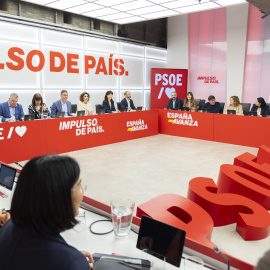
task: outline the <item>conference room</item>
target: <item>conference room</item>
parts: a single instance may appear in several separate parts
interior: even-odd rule
[[[87,185],[81,205],[86,220],[87,228],[81,232],[71,229],[61,234],[67,242],[79,250],[87,250],[91,253],[119,254],[137,258],[150,258],[135,247],[142,214],[185,231],[184,257],[191,256],[199,257],[205,264],[218,269],[227,269],[227,262],[221,254],[215,252],[214,247],[218,247],[230,260],[232,269],[252,269],[268,249],[267,189],[269,144],[269,117],[260,117],[259,97],[264,98],[266,105],[270,102],[267,71],[268,61],[267,47],[269,20],[253,2],[239,1],[230,5],[225,1],[195,1],[186,11],[178,6],[182,1],[159,1],[158,6],[167,10],[167,15],[162,15],[161,11],[154,11],[154,1],[140,1],[150,5],[152,18],[167,18],[167,42],[166,49],[148,42],[73,28],[66,24],[61,26],[43,21],[0,12],[1,71],[0,103],[8,102],[12,93],[18,94],[18,104],[22,105],[24,116],[29,115],[28,109],[35,94],[40,94],[50,114],[53,104],[61,101],[62,90],[67,93],[72,115],[65,117],[46,119],[0,123],[0,161],[17,169],[22,169],[15,161],[23,166],[34,157],[46,154],[53,157],[56,153],[76,159],[80,167],[82,180]],[[103,219],[89,210],[111,217],[111,200],[124,197],[135,201],[131,233],[127,238],[116,239],[113,232],[105,236],[93,235],[88,228],[93,221]],[[216,103],[224,104],[224,110],[230,106],[231,97],[238,97],[239,103],[245,109],[241,115],[232,115],[221,113],[205,113],[203,108],[210,96],[214,96]],[[167,106],[174,92],[184,105],[189,91],[193,95],[196,109],[178,110]],[[100,113],[95,109],[103,105],[107,91],[111,91],[116,113]],[[16,183],[11,190],[1,187],[0,208],[9,209]],[[81,102],[80,95],[87,92],[91,109],[82,116],[77,115],[76,105]],[[138,21],[126,21],[120,18],[110,21],[116,25],[127,25],[151,19],[142,14],[134,15]],[[42,1],[40,8],[57,10],[60,19],[61,9],[60,1]],[[97,222],[92,229],[102,233],[112,229],[111,222]],[[150,257],[155,263],[152,269],[177,269],[168,263],[162,264],[162,260]],[[122,8],[138,1],[123,0],[106,7],[112,9]],[[105,7],[105,1],[82,1],[73,10],[79,16],[79,5],[93,4]],[[131,101],[137,109],[128,107],[121,111],[121,101]],[[33,0],[20,2],[23,8],[37,5]],[[226,213],[232,218],[222,218],[210,209]],[[87,15],[81,6],[81,16],[94,18],[95,10]],[[254,215],[248,220],[242,217],[254,211]],[[179,269],[185,269],[185,258],[183,258]],[[62,8],[72,14],[72,6]],[[225,192],[229,199],[218,197]],[[255,105],[256,113],[250,113]],[[254,226],[256,220],[261,223]],[[240,203],[240,196],[245,202]],[[201,233],[195,231],[202,229]]]

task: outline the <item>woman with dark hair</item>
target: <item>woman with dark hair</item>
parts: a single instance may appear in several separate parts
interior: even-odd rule
[[[112,98],[113,96],[113,92],[111,91],[107,91],[105,95],[105,97],[103,103],[103,108],[105,109],[105,113],[117,113],[120,111],[115,109],[114,102]]]
[[[37,93],[33,96],[32,100],[32,104],[29,105],[28,110],[29,114],[33,114],[35,115],[35,119],[41,119],[41,117],[42,113],[46,113],[49,117],[50,114],[48,109],[45,103],[43,103],[43,101],[42,96],[38,93]]]
[[[189,111],[195,111],[193,112],[197,111],[197,107],[196,102],[195,100],[192,92],[188,92],[184,101],[183,107],[189,108]]]
[[[224,111],[223,114],[227,114],[227,110],[234,110],[236,111],[236,115],[243,115],[243,108],[238,97],[239,96],[231,96],[230,99],[230,103]]]
[[[80,252],[67,244],[59,233],[72,228],[77,224],[75,217],[78,213],[80,204],[83,197],[82,191],[83,189],[80,177],[80,169],[78,164],[74,159],[64,156],[40,156],[29,161],[22,170],[19,176],[16,188],[13,195],[11,206],[11,220],[7,221],[0,231],[0,254],[1,270],[15,270],[19,269],[36,270],[65,270],[89,270],[89,263],[86,257],[93,263],[92,255],[87,252]]]
[[[85,92],[84,92],[80,95],[79,99],[80,99],[77,104],[77,111],[85,111],[85,114],[88,115],[92,115],[93,113],[92,109],[91,111],[90,97],[89,93]]]
[[[257,116],[263,117],[267,117],[265,116],[270,115],[270,112],[269,107],[266,103],[264,99],[265,98],[260,97],[258,98],[257,98],[256,102],[253,106],[251,110],[252,111],[253,111],[257,112]]]

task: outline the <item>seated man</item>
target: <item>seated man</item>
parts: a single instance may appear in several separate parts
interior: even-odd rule
[[[208,101],[210,102],[205,103],[203,107],[203,109],[210,109],[210,112],[213,113],[219,113],[220,109],[220,103],[215,101],[215,97],[212,95],[211,94],[208,98]]]
[[[136,110],[136,108],[134,104],[132,98],[131,100],[131,95],[129,91],[125,91],[124,94],[125,98],[122,100],[120,105],[122,109],[127,108],[129,110]]]
[[[12,93],[10,96],[8,101],[0,104],[0,116],[2,116],[2,122],[13,122],[22,120],[23,122],[24,118],[24,114],[22,105],[18,104],[18,96],[16,93]]]
[[[51,117],[54,118],[56,117],[58,111],[59,112],[65,112],[65,116],[70,116],[72,115],[71,110],[71,102],[67,100],[68,98],[68,94],[67,90],[62,90],[61,93],[61,99],[53,103],[51,109]]]
[[[166,107],[167,109],[178,110],[182,109],[183,105],[181,100],[178,97],[177,99],[177,94],[176,92],[172,92],[171,94],[171,98],[168,103],[167,107]]]

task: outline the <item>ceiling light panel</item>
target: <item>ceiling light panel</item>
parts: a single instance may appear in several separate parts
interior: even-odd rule
[[[147,14],[143,15],[142,16],[147,19],[162,18],[172,16],[178,15],[179,13],[175,11],[171,10],[167,10],[165,11],[164,11],[152,13]]]
[[[220,5],[215,4],[217,3],[212,2],[208,2],[208,3],[194,5],[181,8],[177,9],[174,9],[178,12],[183,13],[188,13],[202,11],[215,8],[220,8]]]
[[[107,15],[116,14],[114,13],[119,13],[119,11],[109,8],[104,8],[100,9],[84,13],[81,15],[84,15],[96,18]]]
[[[95,10],[104,8],[105,7],[92,3],[88,3],[74,7],[66,9],[66,11],[74,13],[81,14],[87,12],[93,11]]]
[[[152,13],[162,11],[168,10],[167,9],[158,5],[153,5],[148,7],[138,9],[130,10],[129,13],[135,15],[142,15],[143,17],[143,14]]]
[[[120,19],[127,18],[131,16],[130,14],[123,12],[119,12],[121,13],[117,13],[109,15],[100,16],[99,19],[104,20],[111,21]]]
[[[48,7],[51,7],[52,8],[64,10],[65,9],[76,6],[81,5],[87,3],[83,0],[58,0],[60,1],[50,3],[45,5]]]
[[[165,3],[159,4],[167,8],[173,9],[182,7],[187,6],[194,5],[198,4],[198,1],[194,0],[183,0],[179,1],[173,1]],[[203,3],[210,2],[210,0],[201,0],[201,4]]]
[[[132,0],[98,0],[94,2],[97,4],[99,4],[104,6],[108,6],[110,7],[115,5],[122,4],[129,2],[132,2]]]
[[[125,11],[141,8],[153,5],[151,2],[144,0],[136,0],[134,1],[133,1],[126,3],[113,6],[113,8],[121,11]]]
[[[137,16],[132,16],[134,17],[124,18],[125,19],[114,20],[113,22],[120,24],[125,24],[132,23],[140,21],[144,21],[145,19],[141,17]]]
[[[215,2],[223,6],[226,6],[245,3],[248,1],[242,0],[217,0],[219,1],[214,0]]]

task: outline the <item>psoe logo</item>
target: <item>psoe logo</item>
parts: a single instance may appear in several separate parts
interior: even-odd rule
[[[59,130],[66,130],[71,129],[69,130],[76,129],[76,136],[91,134],[96,133],[100,133],[104,132],[103,127],[98,125],[98,121],[95,117],[94,119],[80,120],[66,121],[60,122]]]
[[[147,124],[144,123],[144,120],[140,119],[136,121],[128,121],[127,123],[127,127],[128,127],[127,131],[132,131],[130,132],[136,131],[149,129],[148,128]]]
[[[27,130],[27,127],[25,126],[17,126],[16,128],[15,126],[15,131],[17,134],[18,135],[21,137],[23,137]],[[14,129],[14,127],[10,127],[8,134],[7,139],[10,139],[12,136]],[[3,136],[3,132],[4,128],[0,128],[0,140],[4,140],[5,138]]]
[[[198,128],[198,121],[194,121],[191,114],[183,113],[170,113],[168,112],[167,114],[168,122],[174,124],[182,125],[193,126],[197,126]]]

